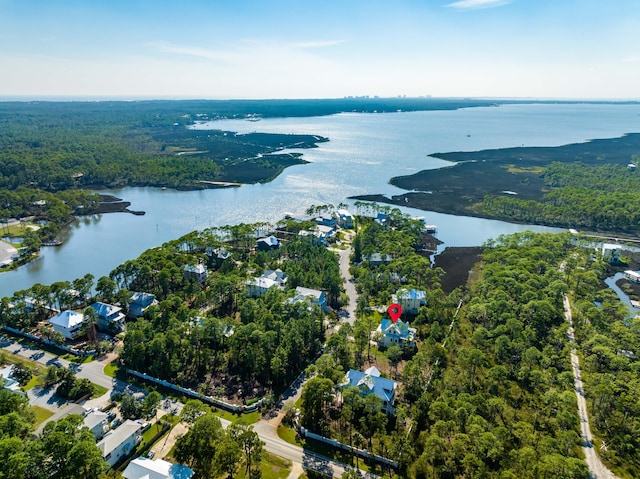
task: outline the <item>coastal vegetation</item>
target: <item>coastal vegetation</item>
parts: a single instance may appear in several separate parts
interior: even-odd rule
[[[623,137],[555,147],[528,147],[470,152],[438,153],[431,156],[457,162],[454,166],[433,170],[427,170],[408,176],[392,178],[390,183],[413,192],[395,196],[391,200],[377,195],[362,196],[358,199],[379,201],[452,214],[502,219],[515,222],[629,234],[636,234],[640,228],[640,212],[637,208],[640,174],[636,167],[640,152],[640,134],[630,134]]]
[[[591,245],[574,235],[521,233],[489,240],[471,274],[445,293],[440,281],[445,272],[431,266],[424,252],[423,223],[389,207],[358,203],[359,210],[383,212],[376,220],[364,214],[356,218],[357,233],[352,239],[352,271],[359,296],[355,323],[337,323],[339,316],[303,302],[291,302],[296,285],[324,290],[332,307],[338,310],[345,302],[336,254],[326,248],[297,238],[301,222],[283,221],[275,228],[265,224],[240,225],[197,231],[148,251],[95,281],[90,275],[64,287],[76,286],[78,293],[69,297],[66,288],[40,285],[3,300],[2,322],[25,328],[37,328],[48,307],[76,307],[79,297],[120,304],[126,310],[131,291],[150,291],[160,301],[140,318],[128,322],[120,359],[124,366],[233,402],[250,404],[260,397],[274,398],[306,368],[308,379],[302,391],[300,422],[305,428],[397,462],[400,478],[509,477],[527,478],[552,477],[584,478],[588,474],[581,449],[580,427],[562,299],[570,297],[583,370],[584,387],[599,454],[622,478],[637,477],[640,471],[637,438],[640,397],[637,376],[640,326],[603,283],[613,267]],[[204,471],[226,462],[233,473],[241,462],[240,450],[212,416],[194,414],[194,420],[202,422],[176,447],[176,457]],[[400,286],[425,290],[427,302],[416,313],[401,316],[416,332],[415,347],[378,347],[376,330],[394,294]],[[393,414],[385,414],[382,399],[344,386],[345,372],[373,366],[398,385]],[[289,277],[284,292],[275,286],[256,298],[247,294],[247,281],[277,268]],[[213,448],[202,461],[194,455],[200,428],[220,438],[220,447]],[[282,241],[280,248],[262,252],[255,247],[257,238],[276,231]],[[201,264],[208,272],[202,280],[185,275],[186,267]],[[41,307],[28,311],[20,306],[29,295]],[[552,172],[556,181],[571,174],[560,166]],[[70,391],[81,386],[66,378]],[[243,460],[249,470],[258,458]],[[288,422],[294,421],[293,411],[285,416]]]

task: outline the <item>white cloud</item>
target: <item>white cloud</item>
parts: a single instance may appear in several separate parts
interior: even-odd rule
[[[500,6],[510,3],[510,0],[461,0],[445,5],[448,7],[452,7],[458,9],[475,9],[488,8]]]
[[[640,62],[640,56],[630,56],[632,57],[627,57],[622,59],[623,62],[628,63],[636,63]]]

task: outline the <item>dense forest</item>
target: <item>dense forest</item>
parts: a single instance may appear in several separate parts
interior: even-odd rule
[[[488,196],[479,204],[474,206],[474,210],[486,215],[509,218],[518,222],[563,226],[570,225],[574,227],[594,231],[615,231],[629,233],[637,232],[640,227],[640,173],[620,165],[602,165],[596,166],[581,164],[552,163],[541,173],[548,191],[539,201],[523,200],[513,196]]]

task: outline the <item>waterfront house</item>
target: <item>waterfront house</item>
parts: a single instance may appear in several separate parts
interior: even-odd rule
[[[393,321],[387,318],[383,318],[376,331],[381,333],[378,343],[379,347],[386,348],[395,344],[403,347],[406,346],[414,348],[415,346],[415,341],[416,329],[409,327],[408,323],[404,322],[400,319],[394,323]]]
[[[321,215],[317,217],[316,216],[315,221],[317,225],[326,226],[334,228],[338,223],[338,219],[332,215]]]
[[[122,473],[123,479],[189,479],[194,475],[194,471],[182,464],[173,464],[162,459],[154,460],[142,457],[138,457],[129,463],[127,467]]]
[[[133,292],[129,299],[128,316],[135,319],[144,315],[145,311],[150,307],[159,303],[155,298],[155,295],[149,293],[143,292]]]
[[[624,272],[625,278],[630,281],[636,283],[640,283],[640,273],[636,271],[631,270],[627,270],[625,271]]]
[[[53,327],[54,333],[60,333],[67,339],[75,339],[80,335],[83,327],[87,321],[83,314],[72,310],[65,310],[48,319],[48,321]]]
[[[107,413],[95,410],[85,415],[84,420],[84,424],[93,434],[96,441],[101,440],[109,429],[109,421]]]
[[[386,415],[390,415],[395,412],[394,403],[397,386],[397,382],[380,376],[380,372],[375,368],[369,368],[364,372],[352,369],[348,371],[344,379],[339,385],[341,389],[349,387],[355,387],[359,389],[362,396],[365,397],[373,393],[382,400],[383,407],[382,408]]]
[[[355,221],[353,216],[348,210],[344,209],[338,209],[336,213],[338,225],[343,228],[350,229],[354,227]]]
[[[375,223],[381,226],[386,229],[390,227],[390,219],[389,215],[381,213],[378,213],[375,219],[374,220]]]
[[[97,302],[90,305],[97,312],[97,326],[100,330],[114,333],[118,333],[124,331],[125,321],[125,316],[120,307],[102,302]]]
[[[207,270],[205,265],[201,263],[190,265],[185,265],[183,269],[183,274],[186,280],[193,280],[201,284],[205,282],[207,275]]]
[[[308,288],[300,287],[296,287],[296,295],[288,300],[289,304],[294,304],[302,302],[307,303],[310,307],[317,306],[324,312],[327,313],[329,310],[325,293],[322,291]]]
[[[129,455],[140,441],[141,437],[141,425],[131,420],[127,420],[115,429],[108,432],[103,439],[98,442],[97,446],[100,450],[105,461],[112,467],[119,461]]]
[[[231,257],[231,253],[227,249],[223,247],[215,248],[208,245],[205,249],[205,253],[210,259],[210,263],[212,262],[218,268],[222,263],[222,262]]]
[[[416,315],[420,307],[426,305],[426,291],[406,288],[401,288],[397,290],[396,295],[392,295],[392,301],[401,305],[404,314],[405,313]]]
[[[621,246],[618,244],[603,243],[602,245],[601,252],[603,259],[607,262],[611,264],[616,264],[620,262]]]
[[[280,243],[276,237],[272,236],[262,238],[258,239],[256,245],[256,250],[261,251],[269,251],[277,249],[280,247]]]

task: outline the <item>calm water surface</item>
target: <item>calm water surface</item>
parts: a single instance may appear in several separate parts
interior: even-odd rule
[[[312,204],[330,203],[336,205],[352,195],[380,193],[390,195],[403,191],[387,183],[390,177],[443,166],[446,162],[429,157],[429,153],[521,146],[555,146],[597,138],[607,138],[640,131],[640,105],[579,105],[522,105],[442,111],[378,114],[342,114],[324,117],[271,119],[254,122],[227,120],[200,125],[199,129],[219,129],[244,133],[256,131],[323,135],[331,139],[314,149],[300,150],[309,164],[290,167],[273,182],[229,189],[186,192],[148,188],[130,188],[107,191],[132,203],[131,209],[147,211],[143,217],[120,213],[81,218],[65,232],[63,247],[43,249],[40,258],[18,270],[0,274],[0,298],[38,282],[44,284],[73,279],[90,272],[97,278],[108,273],[125,260],[135,258],[145,250],[195,230],[217,225],[262,221],[276,221],[286,212],[301,214]],[[479,245],[489,238],[524,230],[557,231],[549,228],[515,225],[503,222],[404,209],[411,214],[425,216],[428,222],[439,226],[438,237],[448,246],[466,246]]]

